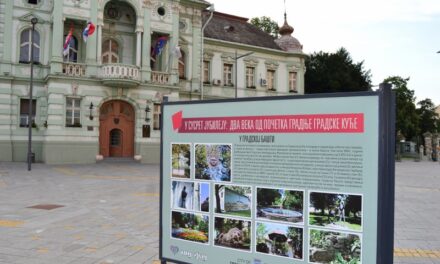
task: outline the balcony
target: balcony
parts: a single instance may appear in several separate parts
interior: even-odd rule
[[[62,71],[64,75],[72,77],[81,77],[85,76],[86,69],[86,65],[85,64],[73,63],[63,63],[62,67]]]
[[[168,85],[170,81],[170,74],[165,72],[161,72],[153,71],[151,73],[151,81],[153,84],[157,84]]]
[[[132,65],[116,64],[104,64],[101,69],[101,77],[104,85],[115,87],[137,87],[140,83],[140,72],[138,67]]]

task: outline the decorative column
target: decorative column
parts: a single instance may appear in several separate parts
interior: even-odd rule
[[[53,14],[52,40],[51,66],[51,71],[50,69],[51,74],[62,73],[62,64],[63,60],[62,56],[64,23],[63,18],[63,5],[64,1],[53,1],[54,7],[52,14]]]
[[[142,57],[142,53],[141,49],[142,45],[141,46],[142,36],[142,32],[140,28],[138,28],[136,32],[136,66],[140,68],[141,67]]]
[[[97,48],[96,50],[98,39],[97,41],[97,36],[94,34],[87,39],[86,48],[86,62],[87,66],[86,71],[88,76],[97,76],[99,71],[97,63]],[[91,4],[91,16],[90,21],[93,23],[97,23],[98,19],[98,10],[97,1],[92,1]]]
[[[3,12],[0,12],[4,17],[3,40],[3,58],[2,62],[0,66],[0,75],[7,75],[11,74],[11,58],[12,54],[13,32],[13,5],[14,1],[6,1]],[[30,27],[30,21],[29,24]]]
[[[170,57],[171,58],[169,63],[172,65],[170,65],[171,71],[171,83],[168,84],[178,84],[179,82],[178,69],[178,59],[174,54],[174,50],[178,44],[179,38],[179,4],[177,3],[173,3],[172,6],[172,30],[173,34],[171,39],[170,42],[171,46],[169,50],[171,52]]]
[[[102,29],[103,25],[101,21],[97,26],[97,61],[98,65],[101,65],[102,63]]]
[[[154,5],[149,1],[144,1],[144,9],[143,30],[144,28],[142,42],[143,44],[141,48],[141,53],[144,57],[141,60],[141,67],[142,65],[141,71],[142,81],[150,82],[151,80],[150,54],[151,46],[151,22],[150,24],[151,18],[151,9]]]

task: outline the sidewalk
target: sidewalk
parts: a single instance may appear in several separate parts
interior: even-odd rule
[[[40,164],[33,164],[32,172],[28,172],[25,163],[0,163],[0,264],[93,264],[110,264],[114,263],[129,264],[151,263],[158,259],[159,215],[159,167],[129,162],[105,162],[93,165],[79,165],[51,166]],[[407,161],[396,163],[396,207],[395,230],[395,263],[440,263],[440,164],[432,162],[418,162]]]
[[[43,264],[55,263],[60,264],[66,263],[87,264],[92,263],[103,264],[120,263],[126,264],[149,263],[158,258],[159,182],[159,166],[148,166],[130,162],[104,163],[93,165],[51,166],[34,163],[32,172],[28,172],[25,163],[0,163],[0,264],[22,263]]]

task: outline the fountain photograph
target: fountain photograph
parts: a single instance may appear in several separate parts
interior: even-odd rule
[[[225,145],[207,144],[195,144],[195,178],[202,180],[209,180],[225,182],[231,182],[231,163],[232,165],[231,156],[232,149],[230,144]]]
[[[309,239],[310,243],[309,250],[309,259],[310,263],[326,263],[330,264],[341,263],[358,264],[362,263],[361,258],[361,238],[356,234],[351,234],[338,232],[334,232],[310,229],[310,234]]]
[[[249,221],[234,219],[227,218],[215,217],[214,226],[214,245],[218,246],[231,248],[241,250],[250,251],[251,243],[251,222]]]
[[[315,192],[310,192],[309,207],[309,224],[312,225],[335,229],[358,231],[362,231],[362,196],[360,195],[333,193]]]
[[[256,217],[260,219],[272,220],[302,224],[304,222],[303,217],[304,203],[303,205],[304,197],[304,192],[302,191],[291,190],[281,189],[261,188],[257,188],[257,208]]]
[[[214,205],[215,209],[215,213],[232,215],[242,217],[251,217],[251,207],[252,194],[251,187],[243,186],[226,185],[216,184],[215,187],[215,201]]]
[[[190,178],[191,153],[190,148],[191,150],[191,145],[189,144],[172,144],[172,167],[171,169],[172,173],[172,177],[181,178]]]
[[[199,214],[185,213],[173,211],[172,214],[172,227],[171,236],[174,238],[196,242],[205,244],[209,243],[209,216]]]
[[[192,182],[178,181],[172,181],[172,194],[171,198],[172,204],[172,208],[177,209],[182,209],[193,210],[194,208],[194,183]]]
[[[197,211],[208,212],[209,212],[209,206],[210,200],[209,202],[210,190],[210,184],[208,183],[196,183],[195,186],[195,194],[194,199],[195,197],[194,205],[195,203],[195,208]]]
[[[290,226],[284,224],[270,223],[256,222],[256,252],[265,254],[297,259],[303,259],[303,229],[301,228]]]

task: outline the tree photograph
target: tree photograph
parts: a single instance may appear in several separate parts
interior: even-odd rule
[[[173,211],[172,214],[172,237],[179,239],[202,243],[209,243],[209,218],[208,216],[196,214]]]
[[[172,144],[172,177],[183,178],[190,178],[191,156],[191,151],[190,153],[191,145],[189,144]]]
[[[299,223],[303,222],[303,198],[304,194],[303,191],[299,191],[282,189],[261,188],[257,188],[257,218],[289,222],[295,223]]]
[[[252,203],[251,205],[252,197],[252,188],[248,186],[222,185],[216,184],[214,190],[215,188],[215,212],[221,214],[226,214],[235,216],[246,217],[251,217],[251,213]]]
[[[309,250],[309,259],[310,263],[346,264],[361,264],[361,240],[358,235],[345,233],[317,230],[311,229],[309,239],[310,243]]]
[[[215,217],[214,226],[214,244],[217,246],[227,247],[237,249],[243,250],[250,251],[251,243],[251,222],[249,221],[234,219],[227,218]]]
[[[280,256],[290,258],[299,259],[303,259],[303,229],[301,228],[286,225],[282,224],[270,223],[256,222],[256,252],[262,253],[264,254]]]
[[[362,196],[358,195],[346,194],[330,193],[310,192],[309,217],[309,225],[320,226],[329,228],[351,230],[358,231],[362,231]]]

